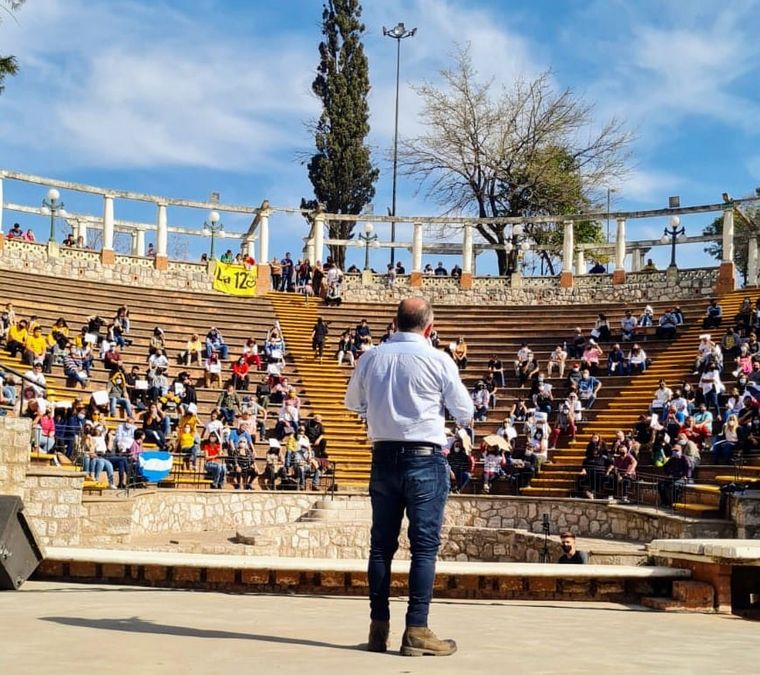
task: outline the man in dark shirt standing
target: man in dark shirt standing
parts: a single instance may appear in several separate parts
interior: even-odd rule
[[[588,564],[588,553],[576,550],[576,537],[572,532],[566,531],[560,535],[560,540],[563,551],[563,555],[558,559],[558,563],[563,564]]]

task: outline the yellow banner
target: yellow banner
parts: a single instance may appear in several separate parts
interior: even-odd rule
[[[241,265],[228,264],[217,261],[215,264],[215,270],[213,282],[213,289],[228,294],[238,296],[252,296],[256,295],[257,275],[258,270],[256,265],[249,268]]]

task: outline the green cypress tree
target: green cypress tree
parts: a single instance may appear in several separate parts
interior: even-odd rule
[[[315,200],[302,200],[302,207],[312,209],[322,203],[328,213],[359,215],[374,196],[378,171],[372,164],[369,148],[365,141],[369,131],[369,112],[367,97],[370,89],[367,60],[361,39],[366,28],[360,19],[362,11],[359,0],[329,0],[323,5],[322,24],[323,39],[319,45],[320,63],[312,88],[323,104],[322,112],[315,126],[315,140],[316,152],[308,162],[308,174],[314,189]],[[331,238],[351,239],[355,224],[347,221],[328,221],[328,233]],[[330,246],[330,252],[335,262],[343,269],[345,264],[345,248]]]

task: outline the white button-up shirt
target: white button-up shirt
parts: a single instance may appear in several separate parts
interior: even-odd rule
[[[398,332],[382,345],[366,353],[360,358],[348,386],[345,399],[346,407],[367,417],[369,438],[373,441],[403,441],[434,443],[444,446],[446,442],[444,408],[462,425],[469,425],[474,412],[471,397],[460,379],[457,367],[448,355],[431,347],[420,333]]]

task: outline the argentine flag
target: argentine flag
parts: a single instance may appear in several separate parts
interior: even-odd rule
[[[138,462],[141,475],[149,482],[158,482],[166,478],[171,472],[173,465],[173,458],[171,453],[163,451],[146,451],[139,454],[138,458]]]

